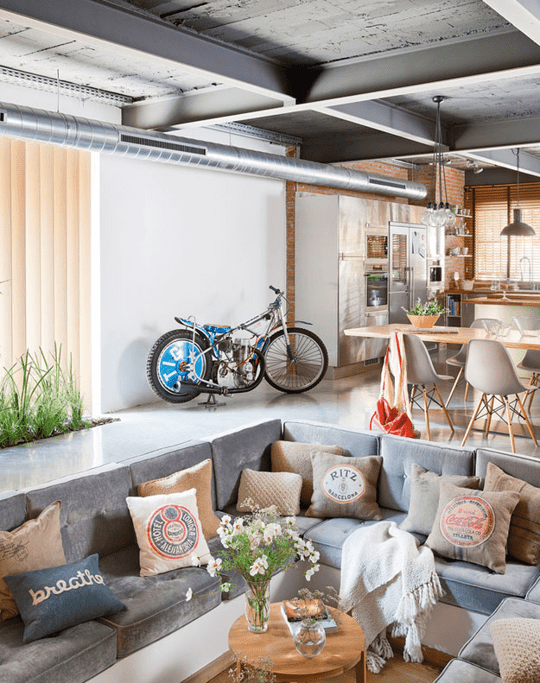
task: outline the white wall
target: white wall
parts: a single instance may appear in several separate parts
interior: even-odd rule
[[[110,412],[156,400],[147,383],[145,369],[146,358],[154,341],[165,332],[178,327],[173,317],[195,315],[200,323],[236,324],[264,309],[271,299],[270,284],[284,288],[286,270],[285,183],[281,181],[102,155],[100,160],[101,384],[101,412]],[[248,146],[236,140],[236,146]]]

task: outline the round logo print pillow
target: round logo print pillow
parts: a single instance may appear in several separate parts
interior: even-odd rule
[[[208,561],[209,550],[202,531],[197,509],[196,488],[184,492],[142,497],[128,497],[127,502],[133,522],[140,553],[140,576],[150,576],[186,566],[192,566],[192,555],[198,556],[203,564]]]
[[[495,516],[493,508],[487,500],[474,496],[460,496],[453,499],[444,507],[440,519],[440,530],[445,539],[455,546],[462,547],[475,547],[485,542],[493,532],[495,524]]]
[[[359,499],[364,495],[366,487],[365,481],[363,476],[359,469],[351,465],[334,465],[327,470],[321,480],[321,487],[325,495],[333,501],[340,504],[347,504]]]

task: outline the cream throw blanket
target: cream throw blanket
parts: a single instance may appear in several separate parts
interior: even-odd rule
[[[367,653],[367,665],[370,671],[378,674],[387,659],[393,656],[392,650],[386,638],[386,628],[392,625],[392,636],[405,636],[404,660],[422,662],[421,639],[433,607],[439,598],[444,594],[434,567],[434,557],[432,551],[425,546],[419,547],[419,543],[413,535],[400,529],[395,522],[382,521],[369,526],[360,528],[347,538],[343,547],[341,568],[340,607],[346,612],[350,612],[363,629]]]

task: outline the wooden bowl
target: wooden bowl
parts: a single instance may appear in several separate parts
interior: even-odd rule
[[[432,328],[440,317],[440,315],[417,315],[407,314],[408,319],[414,327],[421,328]]]

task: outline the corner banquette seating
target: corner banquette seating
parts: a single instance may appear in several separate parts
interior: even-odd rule
[[[472,450],[312,422],[272,419],[219,434],[202,441],[192,441],[21,491],[0,494],[0,530],[12,530],[36,516],[54,501],[61,501],[61,530],[66,562],[75,562],[97,552],[104,581],[128,609],[97,620],[88,621],[23,645],[23,621],[17,616],[0,622],[0,683],[79,683],[90,679],[95,683],[179,683],[227,652],[228,627],[244,610],[241,580],[232,594],[219,594],[218,580],[199,567],[186,567],[153,576],[139,576],[139,551],[126,498],[137,495],[137,486],[211,459],[213,468],[212,499],[216,512],[234,512],[242,470],[271,470],[270,447],[277,440],[341,446],[348,457],[382,456],[376,497],[384,518],[401,523],[408,515],[411,464],[416,464],[438,474],[478,475],[485,478],[487,463],[492,462],[511,475],[540,488],[540,461],[486,449]],[[486,621],[509,615],[522,615],[540,619],[540,568],[507,558],[506,573],[499,574],[479,565],[436,557],[436,568],[446,595],[435,608],[426,633],[425,644],[458,657],[450,662],[438,680],[445,683],[466,681],[490,683],[500,680]],[[320,554],[321,571],[314,576],[316,588],[339,583],[341,551],[345,538],[362,524],[374,523],[351,518],[316,518],[299,515],[298,524],[305,537],[311,540]],[[296,593],[303,574],[291,570],[273,578],[272,600]],[[208,541],[211,552],[220,548],[218,536]],[[185,594],[190,587],[197,596],[188,602]]]

